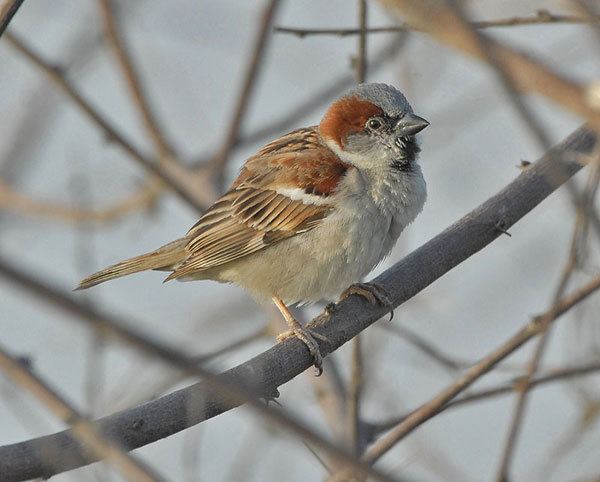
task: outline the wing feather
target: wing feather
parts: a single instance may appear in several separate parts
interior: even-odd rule
[[[293,132],[268,145],[255,156],[247,161],[232,189],[222,196],[187,233],[186,257],[167,279],[185,277],[204,270],[227,263],[259,251],[273,244],[312,229],[320,224],[332,210],[332,206],[322,201],[334,192],[338,182],[348,168],[330,150],[321,144],[314,127]],[[308,193],[295,200],[277,190],[299,187]],[[311,196],[319,196],[320,202],[311,201]]]

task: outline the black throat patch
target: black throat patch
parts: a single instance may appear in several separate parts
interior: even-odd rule
[[[413,170],[415,161],[417,156],[420,151],[420,148],[414,136],[402,137],[399,146],[403,153],[402,158],[393,160],[390,167],[394,170],[405,172],[409,172]]]

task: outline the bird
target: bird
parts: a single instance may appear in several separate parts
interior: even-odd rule
[[[373,303],[390,304],[389,297],[380,285],[362,282],[363,278],[389,254],[401,233],[422,211],[426,198],[426,184],[418,160],[420,145],[416,135],[430,124],[415,113],[403,93],[391,85],[380,83],[363,83],[354,87],[331,103],[318,125],[296,129],[267,144],[245,161],[231,187],[211,205],[185,235],[151,252],[122,261],[83,279],[76,289],[85,289],[106,281],[146,270],[171,271],[165,281],[211,280],[243,286],[258,302],[273,301],[290,329],[278,337],[279,341],[296,336],[307,346],[320,375],[322,358],[316,338],[324,337],[300,325],[290,310],[291,306],[348,297],[351,293],[361,295]]]

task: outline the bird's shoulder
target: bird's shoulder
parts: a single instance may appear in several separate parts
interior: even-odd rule
[[[322,139],[316,126],[312,126],[292,131],[269,143],[246,161],[232,187],[236,188],[250,186],[268,189],[297,189],[311,195],[327,197],[335,192],[340,181],[351,167],[348,163],[343,162],[326,144]]]

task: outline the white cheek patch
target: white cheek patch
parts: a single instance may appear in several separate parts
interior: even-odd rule
[[[340,145],[332,139],[330,138],[323,138],[327,147],[328,147],[337,155],[341,158],[341,154],[345,153],[344,152]]]

